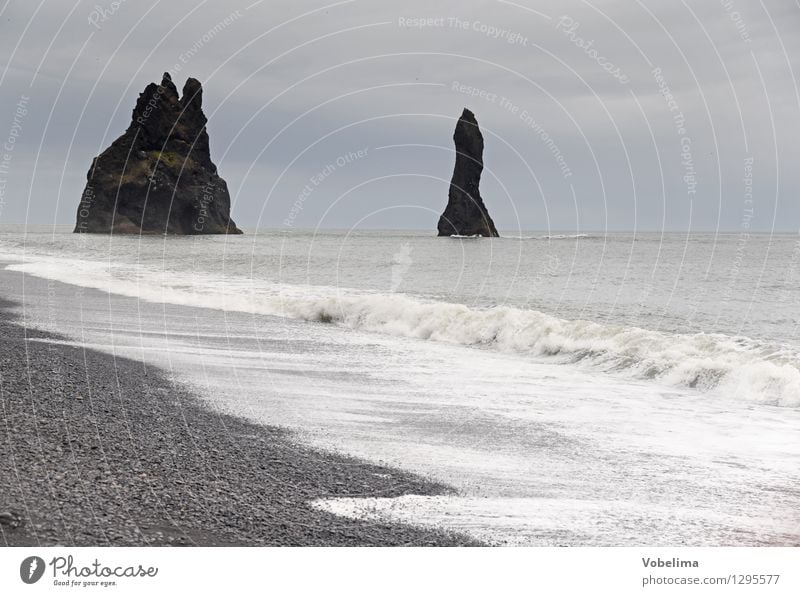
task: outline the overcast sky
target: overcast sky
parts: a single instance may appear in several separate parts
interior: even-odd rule
[[[775,230],[796,232],[800,226],[800,95],[796,78],[800,48],[800,6],[792,0],[742,0],[446,1],[274,1],[94,0],[75,4],[56,0],[7,0],[0,15],[0,137],[6,145],[0,166],[0,223],[72,223],[91,160],[126,129],[135,100],[147,83],[170,71],[179,89],[188,75],[202,80],[212,156],[232,192],[234,220],[243,228],[417,228],[433,230],[445,203],[454,160],[452,137],[455,121],[465,105],[475,111],[486,141],[482,195],[500,230]]]

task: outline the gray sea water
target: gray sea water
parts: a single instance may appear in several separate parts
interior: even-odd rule
[[[425,232],[265,230],[235,237],[114,237],[71,234],[67,227],[3,226],[0,230],[0,259],[12,270],[77,287],[74,300],[45,308],[42,296],[25,298],[27,323],[68,335],[75,342],[167,367],[213,405],[264,423],[287,425],[310,443],[418,472],[454,485],[459,496],[389,499],[366,495],[317,503],[337,514],[449,526],[502,544],[800,544],[800,346],[796,289],[800,266],[800,244],[796,235],[531,233],[497,239],[436,238]]]

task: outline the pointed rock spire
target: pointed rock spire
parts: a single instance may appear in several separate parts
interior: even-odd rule
[[[450,236],[454,235],[495,237],[499,235],[480,195],[479,189],[480,179],[483,168],[483,157],[484,141],[474,114],[465,107],[456,125],[453,138],[455,143],[456,159],[448,197],[448,203],[438,222],[438,236]]]

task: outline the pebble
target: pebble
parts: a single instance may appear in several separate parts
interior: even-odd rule
[[[313,509],[308,502],[338,493],[398,496],[405,494],[437,495],[451,490],[411,474],[341,456],[320,453],[299,444],[287,430],[263,426],[207,409],[199,400],[152,367],[144,379],[141,364],[90,350],[74,350],[38,342],[20,343],[23,331],[0,306],[0,368],[3,372],[3,397],[9,432],[0,445],[0,523],[15,529],[0,532],[0,545],[141,546],[151,544],[301,546],[475,545],[471,538],[442,531],[345,519]],[[82,408],[65,408],[55,390],[63,384],[65,397],[81,401],[88,395],[110,395],[90,418]],[[27,277],[25,294],[48,296],[46,281]],[[7,293],[19,279],[19,274],[0,270],[0,285]],[[85,289],[82,300],[107,306],[109,296]],[[135,300],[114,296],[115,307],[137,309]],[[21,525],[14,511],[23,507],[33,523]],[[56,297],[68,287],[54,283]],[[110,379],[119,380],[111,390],[103,391]],[[46,374],[51,368],[61,371],[58,379]],[[47,337],[42,333],[27,329],[29,337]],[[153,528],[144,535],[134,529],[145,526]],[[37,416],[30,416],[32,401]]]

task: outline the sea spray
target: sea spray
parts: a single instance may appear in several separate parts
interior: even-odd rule
[[[674,334],[635,327],[556,318],[540,311],[500,306],[481,309],[453,303],[430,301],[402,294],[381,294],[336,287],[277,284],[241,277],[218,277],[196,273],[189,274],[128,265],[111,266],[102,262],[37,256],[34,261],[7,266],[11,270],[151,301],[252,313],[336,324],[356,330],[491,349],[569,364],[577,364],[599,370],[722,395],[729,398],[789,407],[800,407],[800,353],[765,341],[719,334]]]

